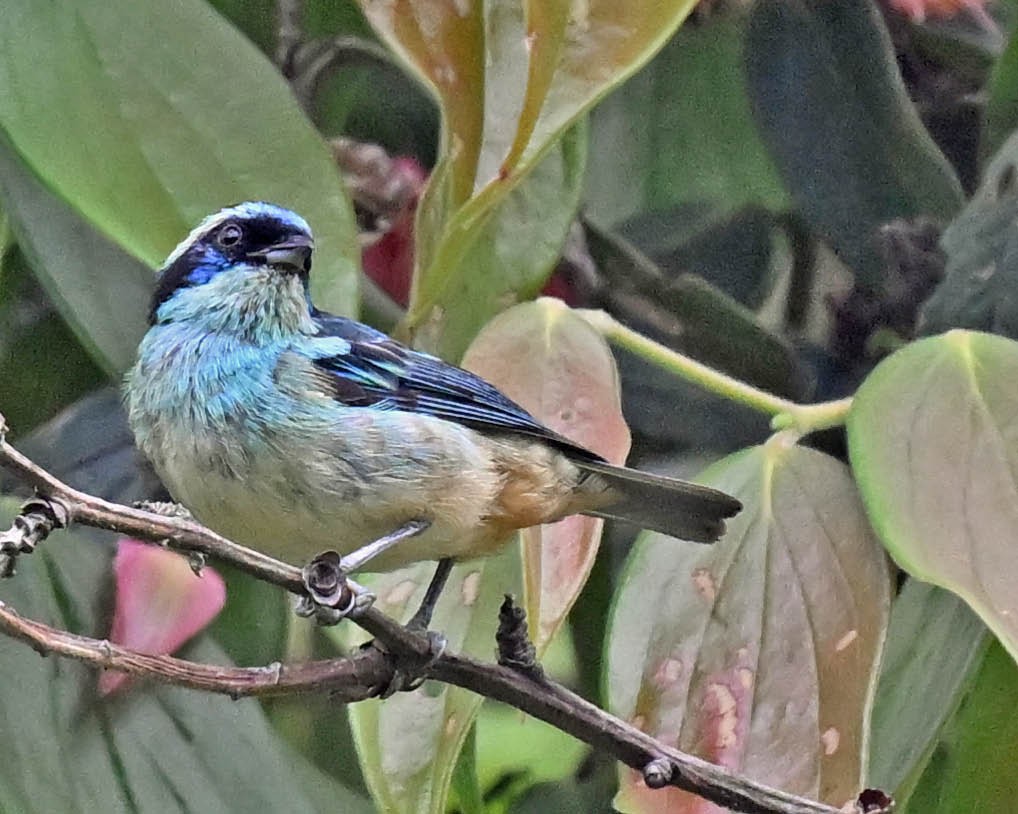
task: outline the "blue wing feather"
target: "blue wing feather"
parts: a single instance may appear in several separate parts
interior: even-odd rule
[[[352,320],[315,311],[312,315],[319,329],[319,336],[343,338],[351,347],[346,353],[314,359],[314,365],[331,376],[335,398],[347,405],[422,413],[483,430],[514,433],[542,439],[580,459],[600,462],[600,456],[574,444],[545,426],[490,384],[472,373],[444,362],[436,357],[410,349],[376,330]]]

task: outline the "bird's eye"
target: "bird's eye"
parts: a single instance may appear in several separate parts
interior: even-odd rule
[[[231,223],[226,225],[220,229],[217,235],[217,240],[220,245],[224,247],[231,247],[237,244],[243,236],[243,232],[240,226]]]

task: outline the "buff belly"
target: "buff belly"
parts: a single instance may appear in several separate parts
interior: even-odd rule
[[[188,432],[147,451],[172,495],[204,524],[232,540],[300,566],[320,551],[334,549],[344,554],[393,531],[412,519],[425,518],[433,525],[424,533],[401,543],[371,562],[365,570],[385,572],[420,560],[463,559],[494,553],[512,532],[505,523],[491,522],[505,483],[487,439],[466,428],[426,416],[398,416],[398,432],[386,424],[393,416],[375,414],[319,437],[329,439],[329,443],[276,433],[270,440],[217,434],[202,438]]]

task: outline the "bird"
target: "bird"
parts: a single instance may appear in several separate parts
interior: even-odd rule
[[[389,540],[363,568],[387,572],[420,561],[437,560],[447,573],[451,563],[497,553],[517,530],[579,514],[616,519],[689,541],[714,542],[741,505],[736,499],[715,489],[610,464],[599,455],[554,432],[484,379],[434,356],[409,347],[358,321],[317,310],[308,293],[314,243],[310,225],[296,213],[275,204],[251,201],[229,206],[205,218],[167,257],[158,276],[136,362],[125,377],[125,401],[133,436],[174,498],[204,525],[232,540],[299,566],[322,548],[348,555],[380,539]]]

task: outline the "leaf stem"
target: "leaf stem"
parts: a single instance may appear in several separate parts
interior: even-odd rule
[[[800,435],[841,425],[846,419],[852,400],[848,398],[811,405],[803,405],[770,393],[727,375],[684,354],[659,343],[627,327],[605,312],[597,310],[579,310],[580,315],[609,341],[676,375],[726,399],[742,404],[772,417],[771,425],[774,430],[793,430]]]

